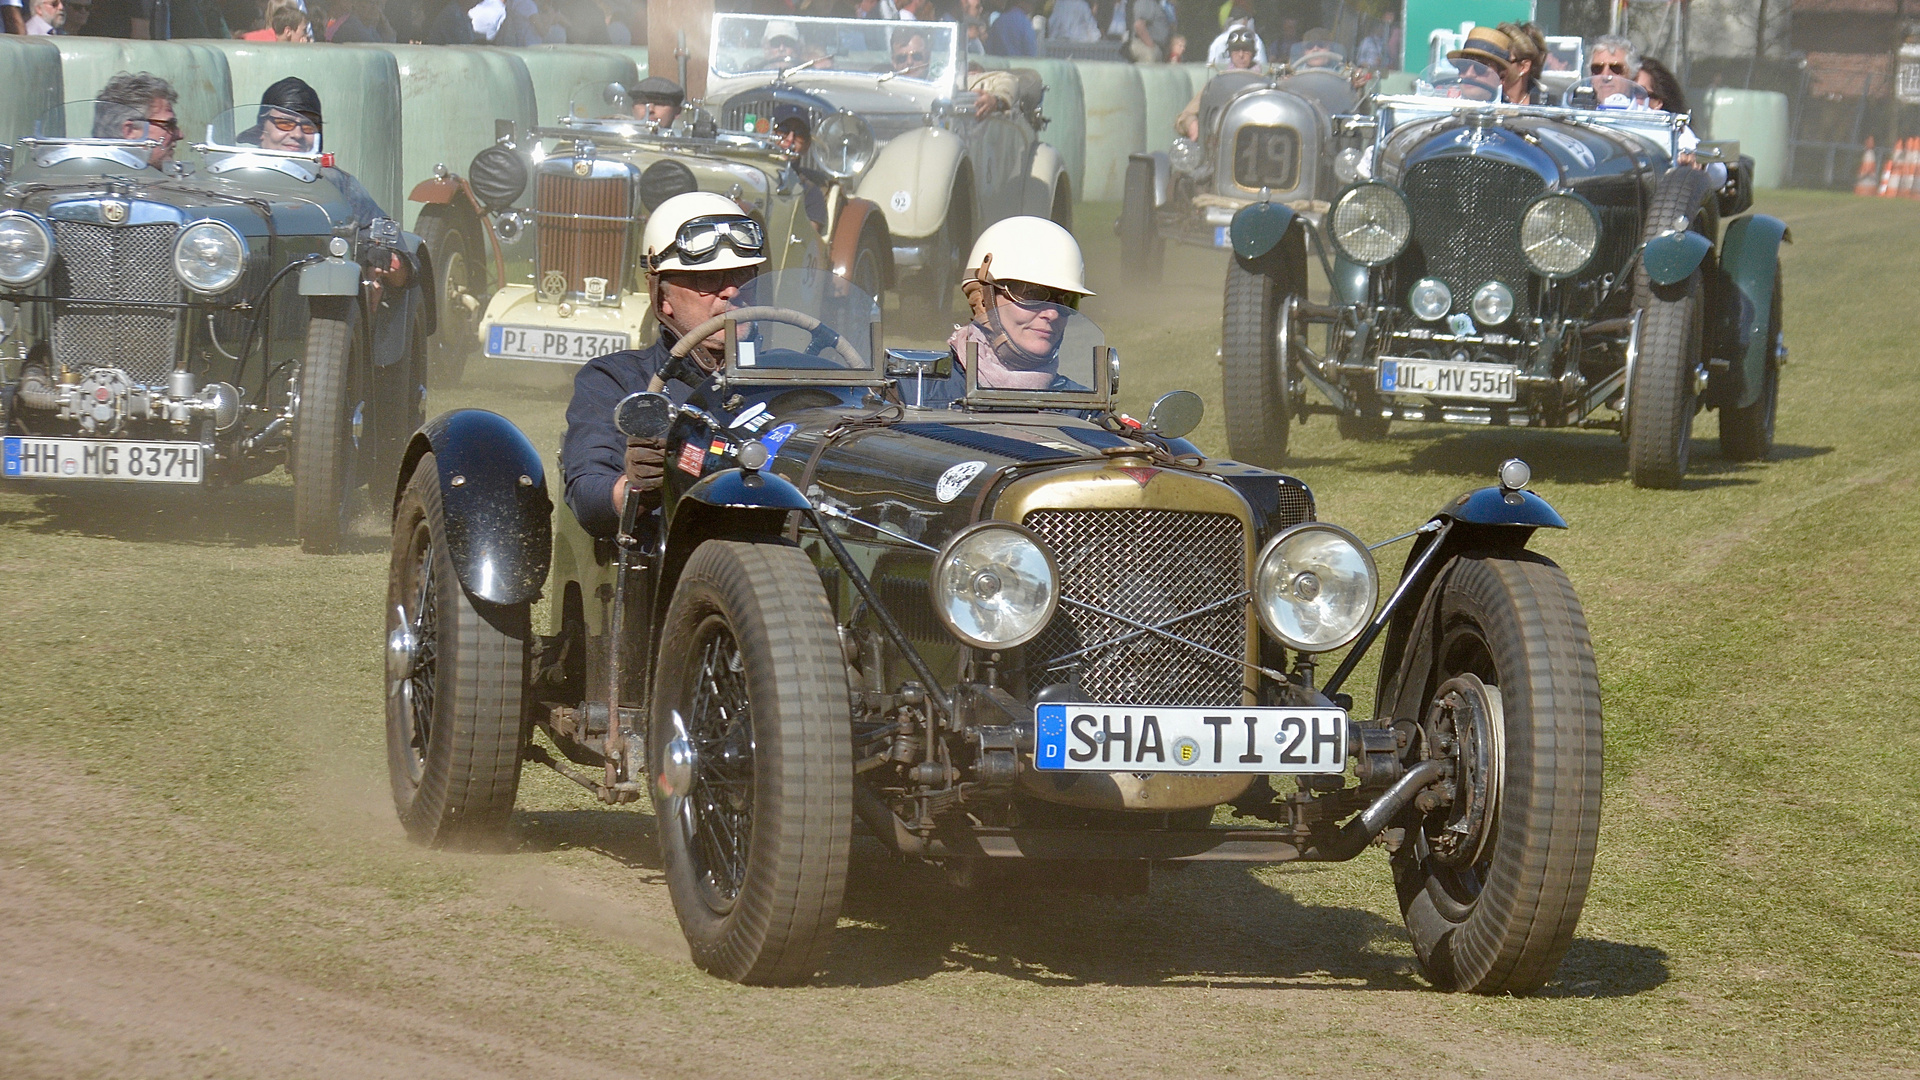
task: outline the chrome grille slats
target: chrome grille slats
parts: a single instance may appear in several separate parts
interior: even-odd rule
[[[1523,318],[1533,315],[1532,276],[1520,245],[1520,223],[1526,206],[1546,189],[1541,177],[1529,169],[1484,157],[1446,156],[1419,162],[1407,170],[1403,184],[1413,222],[1414,237],[1426,259],[1426,273],[1443,281],[1453,293],[1453,312],[1468,311],[1474,289],[1487,280],[1499,280],[1512,288],[1515,300],[1514,317]]]
[[[135,383],[160,384],[174,368],[178,343],[179,309],[124,308],[117,300],[182,301],[182,287],[172,268],[173,245],[179,229],[172,224],[113,227],[83,222],[56,220],[53,225],[59,257],[55,265],[53,286],[56,297],[98,298],[116,302],[100,303],[56,302],[52,348],[57,363],[79,370],[97,366],[121,368]]]
[[[565,276],[567,293],[584,293],[586,277],[606,279],[605,296],[612,299],[622,291],[631,201],[631,176],[578,177],[568,173],[540,172],[537,183],[537,233],[539,264],[536,280],[544,292],[547,275],[557,272]]]
[[[1050,626],[1025,649],[1026,678],[1031,687],[1076,680],[1090,701],[1135,704],[1238,705],[1245,681],[1241,665],[1153,634],[1140,635],[1133,625],[1065,602],[1072,599],[1141,623],[1157,625],[1220,602],[1245,589],[1243,526],[1231,515],[1150,509],[1110,510],[1047,510],[1031,511],[1023,523],[1044,539],[1059,560],[1062,603]],[[1233,658],[1246,656],[1246,606],[1234,602],[1166,627],[1170,632]],[[1053,665],[1056,658],[1129,634],[1132,639]]]

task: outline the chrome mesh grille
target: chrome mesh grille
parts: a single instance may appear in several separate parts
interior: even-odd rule
[[[54,272],[55,296],[174,302],[182,300],[182,287],[172,268],[172,251],[178,228],[173,224],[114,227],[59,220],[53,223],[59,255]],[[135,383],[162,384],[175,366],[179,310],[127,308],[116,303],[56,302],[52,347],[57,363],[79,370],[97,366],[122,368]]]
[[[1420,162],[1408,170],[1403,185],[1412,215],[1414,236],[1425,256],[1427,274],[1443,281],[1453,293],[1455,313],[1468,311],[1474,289],[1487,280],[1497,280],[1509,285],[1515,296],[1515,317],[1532,316],[1531,272],[1521,250],[1519,228],[1525,207],[1545,189],[1542,179],[1529,169],[1485,158],[1452,156]]]
[[[1229,515],[1160,510],[1041,510],[1029,514],[1023,523],[1043,538],[1058,557],[1063,601],[1050,626],[1026,648],[1026,665],[1029,687],[1077,681],[1091,702],[1173,705],[1236,705],[1242,700],[1243,666],[1155,635],[1142,635],[1071,658],[1060,659],[1090,646],[1137,633],[1131,624],[1066,603],[1073,599],[1151,626],[1233,597],[1244,589],[1244,540],[1241,522]],[[1246,656],[1245,602],[1232,602],[1166,628],[1173,633],[1233,658]]]

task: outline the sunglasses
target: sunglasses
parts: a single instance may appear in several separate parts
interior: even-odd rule
[[[320,128],[312,122],[279,115],[271,115],[267,120],[275,128],[282,132],[291,132],[297,128],[304,134],[316,134]]]
[[[697,264],[714,258],[723,244],[741,255],[752,257],[761,255],[765,246],[765,234],[759,223],[750,218],[730,216],[711,216],[692,219],[680,227],[673,244],[656,256],[656,260],[663,260],[676,249],[684,262]]]
[[[729,287],[743,287],[759,275],[757,265],[715,270],[683,271],[668,272],[665,280],[677,286],[702,295],[717,295]]]
[[[1011,300],[1022,307],[1035,308],[1050,305],[1075,309],[1081,298],[1079,294],[1055,288],[1024,281],[1003,281],[995,283]]]
[[[1610,73],[1623,76],[1627,74],[1626,65],[1622,62],[1614,62],[1612,63],[1595,63],[1590,66],[1590,74],[1599,75]]]
[[[182,131],[176,119],[161,119],[143,118],[143,122],[152,127],[156,127],[168,133],[171,138],[178,139],[182,137]]]
[[[930,55],[927,51],[912,51],[908,52],[893,52],[893,63],[898,64],[917,63],[926,62]]]

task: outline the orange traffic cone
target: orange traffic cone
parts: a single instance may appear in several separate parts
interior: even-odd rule
[[[1907,169],[1902,184],[1901,196],[1908,199],[1920,200],[1920,136],[1908,140],[1909,145]]]
[[[1873,137],[1869,134],[1865,144],[1854,191],[1856,195],[1869,196],[1876,194],[1878,186],[1878,157]]]
[[[1891,195],[1898,198],[1908,198],[1912,196],[1914,176],[1914,161],[1915,151],[1912,139],[1903,139],[1898,142],[1901,150],[1900,162],[1896,172]]]
[[[1882,171],[1877,193],[1878,197],[1889,198],[1898,196],[1899,176],[1904,167],[1905,159],[1905,143],[1903,139],[1890,147],[1886,162]]]

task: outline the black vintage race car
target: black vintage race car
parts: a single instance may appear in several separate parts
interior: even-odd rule
[[[1056,378],[1036,390],[988,387],[947,353],[881,352],[876,303],[829,273],[792,271],[759,277],[726,315],[683,340],[726,332],[726,365],[686,403],[636,393],[618,411],[622,431],[667,437],[668,482],[658,515],[628,513],[616,538],[593,537],[550,499],[540,455],[508,421],[482,410],[443,414],[416,435],[397,486],[386,642],[389,760],[397,813],[413,838],[436,846],[479,843],[508,829],[522,761],[551,765],[609,804],[652,798],[672,900],[698,965],[750,984],[799,982],[818,969],[833,937],[856,823],[893,853],[944,863],[960,884],[1041,863],[1110,888],[1144,888],[1155,865],[1203,860],[1346,860],[1383,845],[1421,964],[1437,987],[1526,993],[1550,978],[1571,940],[1588,883],[1601,799],[1602,721],[1593,654],[1581,607],[1561,569],[1526,546],[1535,529],[1566,527],[1511,460],[1495,485],[1461,495],[1396,539],[1413,541],[1403,576],[1383,604],[1372,550],[1344,529],[1315,520],[1313,494],[1294,477],[1207,457],[1180,436],[1199,420],[1199,398],[1174,391],[1140,424],[1114,410],[1118,358],[1086,317],[1058,308]],[[1356,714],[1342,687],[1376,645],[1382,673],[1375,705]],[[552,632],[536,638],[530,612],[544,589]]]
[[[1308,387],[1330,403],[1347,438],[1379,438],[1393,419],[1483,425],[1616,427],[1627,443],[1630,479],[1639,486],[1676,487],[1688,469],[1694,416],[1702,407],[1720,410],[1721,451],[1732,460],[1759,460],[1770,454],[1783,344],[1778,251],[1788,232],[1780,220],[1751,213],[1751,162],[1728,143],[1692,145],[1685,117],[1645,108],[1638,86],[1571,88],[1565,107],[1514,106],[1474,99],[1489,90],[1452,68],[1422,83],[1425,95],[1377,98],[1369,177],[1344,189],[1319,225],[1276,203],[1255,203],[1235,216],[1222,322],[1229,449],[1241,459],[1276,468],[1285,458],[1289,423],[1309,414]],[[1325,303],[1309,298],[1307,267],[1311,247],[1331,285]]]
[[[419,282],[432,277],[417,240],[348,192],[315,132],[297,149],[263,147],[257,106],[231,111],[206,126],[207,140],[158,168],[149,161],[158,141],[118,137],[114,103],[85,101],[57,108],[0,168],[9,185],[0,199],[0,298],[17,314],[4,329],[16,344],[0,399],[4,411],[4,476],[8,481],[37,484],[95,481],[211,487],[236,483],[285,464],[294,475],[294,518],[304,548],[324,552],[336,549],[360,488],[375,474],[388,475],[423,416],[423,339],[432,329],[433,308],[421,302]],[[398,258],[407,269],[376,287],[366,267],[394,270]]]

